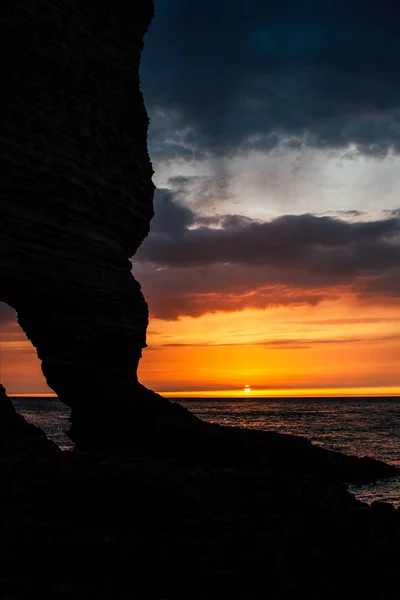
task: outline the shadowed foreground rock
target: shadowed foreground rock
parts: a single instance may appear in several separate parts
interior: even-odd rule
[[[39,428],[29,423],[19,414],[15,410],[11,400],[7,397],[5,389],[0,382],[0,460],[22,457],[26,457],[27,454],[49,456],[62,453],[57,445],[46,437],[45,433]]]
[[[39,597],[55,600],[109,600],[137,598],[141,600],[227,598],[238,600],[311,598],[321,600],[343,598],[397,600],[400,538],[400,510],[379,502],[368,508],[348,494],[343,483],[344,472],[330,462],[335,458],[337,465],[346,465],[353,478],[367,478],[360,461],[335,453],[326,453],[299,438],[252,431],[240,441],[237,430],[228,430],[244,453],[232,454],[204,446],[203,459],[182,447],[178,459],[147,455],[138,449],[119,454],[84,452],[19,452],[18,456],[0,457],[0,598],[12,600],[27,600]],[[3,395],[0,405],[2,419],[18,416]],[[245,449],[252,443],[253,451],[266,452],[267,460],[261,460],[256,452],[252,464]],[[21,426],[15,436],[25,436],[26,422]],[[384,465],[375,461],[375,472],[383,473]]]

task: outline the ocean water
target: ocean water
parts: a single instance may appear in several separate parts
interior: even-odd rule
[[[181,404],[205,420],[219,424],[274,431],[306,437],[315,444],[329,449],[359,456],[369,456],[400,467],[400,398],[353,398],[303,399],[289,399],[225,400],[202,399],[178,400]],[[35,398],[12,398],[16,409],[31,422],[40,427],[63,449],[72,449],[71,441],[63,433],[68,427],[69,412],[56,398]],[[381,500],[400,506],[400,477],[380,481],[375,484],[360,486],[350,486],[349,490],[360,500],[370,503],[375,500]]]

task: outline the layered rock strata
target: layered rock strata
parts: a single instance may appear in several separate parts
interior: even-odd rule
[[[16,309],[20,325],[37,350],[47,382],[63,402],[72,408],[72,436],[75,440],[115,426],[133,416],[135,401],[144,404],[143,389],[137,384],[137,367],[146,339],[148,309],[138,282],[132,276],[130,258],[148,233],[153,211],[152,169],[147,150],[148,119],[139,85],[139,65],[144,36],[153,15],[153,1],[112,2],[108,0],[65,0],[61,3],[50,0],[15,0],[0,9],[3,24],[1,53],[3,88],[0,104],[2,127],[0,154],[0,299]]]

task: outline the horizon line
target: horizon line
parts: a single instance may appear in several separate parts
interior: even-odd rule
[[[223,390],[172,390],[160,391],[152,390],[160,395],[169,398],[200,398],[198,399],[217,398],[260,398],[321,398],[378,397],[396,397],[400,396],[400,386],[361,386],[359,387],[325,388],[311,388],[251,389],[251,391],[247,391],[243,388],[239,389]],[[38,397],[57,398],[57,394],[53,392],[20,392],[7,393],[9,397]]]

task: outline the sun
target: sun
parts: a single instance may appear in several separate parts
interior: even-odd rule
[[[251,392],[251,388],[247,383],[244,387],[244,391],[247,393],[250,393]]]

